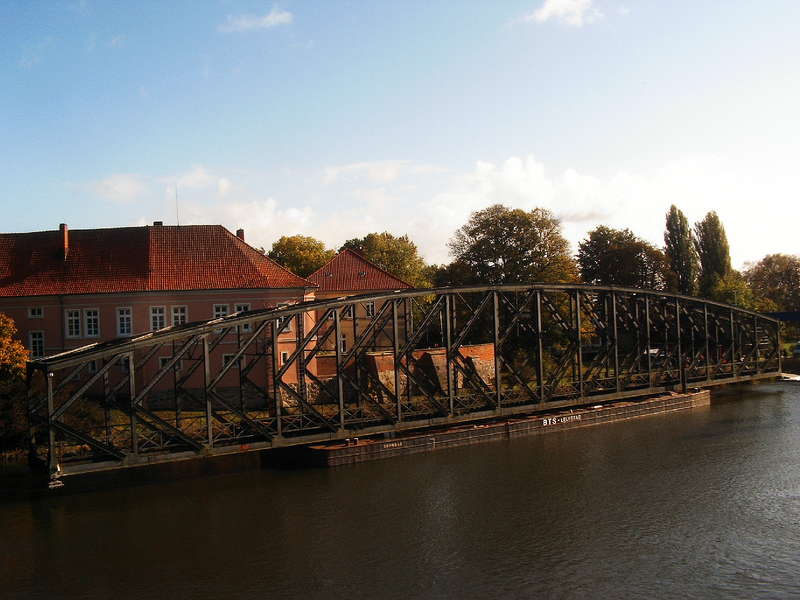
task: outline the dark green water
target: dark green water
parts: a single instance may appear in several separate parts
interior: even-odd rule
[[[800,386],[778,385],[748,386],[716,398],[711,408],[330,470],[262,471],[13,503],[0,504],[0,598],[172,599],[367,598],[800,598]]]

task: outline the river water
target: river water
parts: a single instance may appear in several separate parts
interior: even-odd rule
[[[159,599],[382,598],[800,598],[800,386],[769,384],[730,390],[716,396],[710,408],[334,469],[265,470],[0,504],[0,598]]]

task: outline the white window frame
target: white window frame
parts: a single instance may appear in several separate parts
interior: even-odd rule
[[[293,329],[293,323],[294,315],[289,316],[285,316],[278,319],[281,327],[285,321],[287,323],[286,327],[281,330],[281,335],[289,333],[292,333]]]
[[[346,336],[343,331],[341,334],[340,332],[339,346],[339,350],[340,354],[346,354],[347,352],[347,340]]]
[[[189,322],[188,317],[188,307],[185,305],[173,305],[170,312],[171,314],[171,322],[173,326],[180,325],[184,324]],[[183,320],[179,322],[176,322],[175,315],[176,317],[176,309],[183,309]]]
[[[41,358],[45,356],[45,332],[41,330],[35,330],[33,331],[29,331],[28,338],[29,343],[29,347],[31,358]],[[41,346],[41,351],[37,353],[34,347],[34,337],[35,333],[40,338]]]
[[[234,306],[236,313],[251,311],[251,303],[239,303]],[[241,332],[250,332],[252,328],[251,323],[241,324]]]
[[[88,362],[88,373],[91,374],[95,374],[97,371],[97,361],[92,360]]]
[[[43,307],[39,306],[35,307],[28,307],[28,318],[35,319],[39,319],[43,318],[44,314]],[[38,314],[35,313],[38,312]]]
[[[81,337],[82,318],[80,309],[65,309],[65,335],[67,339],[76,339]],[[71,326],[77,322],[77,333],[71,333]]]
[[[373,301],[364,303],[366,317],[371,318],[375,317],[376,312],[376,308],[375,303],[376,302]]]
[[[216,319],[226,317],[230,313],[229,308],[229,304],[214,304],[212,308],[212,319]],[[220,309],[224,308],[224,314]]]
[[[234,353],[226,353],[222,355],[222,367],[225,368],[229,363],[233,361],[236,354]],[[238,364],[237,366],[231,367],[234,368],[238,368]]]
[[[83,308],[83,317],[84,337],[89,338],[99,338],[101,334],[100,321],[100,312],[99,308]],[[89,323],[90,315],[93,311],[95,313],[94,318],[96,318],[96,332],[90,333]]]
[[[289,352],[285,351],[281,351],[280,356],[280,364],[284,366],[287,362],[290,355]]]
[[[157,331],[166,327],[167,323],[166,319],[167,317],[166,306],[162,305],[155,305],[149,307],[150,321],[150,331]],[[158,309],[161,311],[160,315],[162,323],[162,327],[154,327],[154,317],[159,316],[154,311]]]
[[[354,304],[350,304],[345,306],[341,310],[341,319],[349,320],[353,319],[354,311]]]
[[[133,335],[133,309],[129,306],[122,306],[120,307],[116,307],[116,319],[117,337],[128,337]],[[122,322],[121,317],[127,317],[128,332],[123,332],[121,326]],[[120,311],[127,311],[127,314],[123,315]]]
[[[294,317],[292,316],[288,316],[284,317],[280,317],[279,320],[281,326],[285,320],[288,320],[288,324],[286,328],[280,334],[292,333],[293,329],[292,321]],[[285,302],[283,303],[278,303],[276,308],[285,308],[291,305]]]

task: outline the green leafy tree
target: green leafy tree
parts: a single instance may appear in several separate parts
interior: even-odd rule
[[[694,242],[700,265],[699,289],[702,296],[711,297],[715,288],[720,280],[724,278],[731,270],[731,263],[728,243],[724,228],[716,212],[711,211],[700,221],[694,225]]]
[[[664,236],[665,247],[664,251],[671,269],[675,273],[677,289],[681,294],[694,295],[697,289],[697,279],[699,268],[698,260],[692,237],[692,232],[686,216],[673,204],[666,216],[666,226]]]
[[[667,257],[661,250],[634,235],[629,229],[619,230],[605,226],[599,226],[579,245],[578,262],[582,278],[585,282],[600,285],[613,285],[660,290],[671,289],[675,286],[675,276],[669,266]]]
[[[768,299],[774,303],[779,311],[793,311],[800,310],[800,257],[792,255],[780,254],[770,254],[746,270],[744,276],[756,296]]]
[[[348,240],[340,248],[353,250],[359,253],[388,272],[415,287],[430,287],[430,269],[418,252],[418,248],[407,235],[395,236],[388,232],[376,233]]]
[[[737,270],[731,269],[722,277],[717,279],[709,297],[713,300],[753,311],[768,312],[774,311],[778,308],[772,300],[757,295],[749,284],[745,276]]]
[[[23,444],[26,432],[24,372],[26,362],[28,358],[28,353],[21,342],[15,338],[17,331],[13,320],[5,314],[0,313],[0,450],[18,449]]]
[[[497,204],[472,214],[468,222],[458,229],[448,244],[455,261],[446,274],[452,283],[470,283],[503,284],[541,282],[570,282],[578,280],[577,268],[568,243],[561,233],[560,221],[548,210],[539,207],[529,211],[513,209]]]
[[[293,236],[283,236],[273,244],[268,256],[286,268],[303,277],[308,276],[322,266],[335,255],[334,250],[326,249],[323,242],[309,236],[295,235]]]

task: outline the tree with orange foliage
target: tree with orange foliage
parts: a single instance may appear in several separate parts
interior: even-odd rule
[[[14,321],[5,314],[0,313],[0,450],[7,450],[21,448],[24,442],[26,431],[24,374],[28,353],[21,342],[15,336],[17,331]]]

